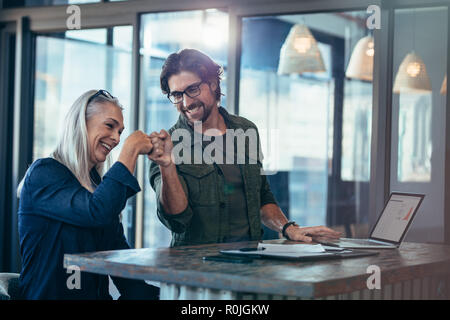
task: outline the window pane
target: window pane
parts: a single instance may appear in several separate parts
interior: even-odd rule
[[[343,123],[342,152],[342,181],[360,181],[369,182],[370,178],[370,152],[371,130],[372,108],[372,83],[364,81],[353,81],[346,78],[344,86],[345,93],[344,98]]]
[[[24,7],[47,6],[55,5],[76,4],[93,3],[100,2],[100,0],[3,0],[3,8]]]
[[[78,30],[74,30],[66,31],[65,34],[65,38],[67,39],[71,39],[85,41],[91,43],[96,43],[106,45],[107,34],[107,30],[105,29],[87,29],[82,31]]]
[[[132,125],[130,121],[131,91],[131,45],[127,48],[116,46],[115,43],[126,43],[125,39],[132,38],[132,26],[124,26],[110,29],[114,35],[118,33],[111,45],[106,44],[107,29],[99,29],[75,31],[59,34],[38,35],[36,42],[36,61],[35,100],[34,104],[35,112],[33,150],[33,159],[48,157],[55,148],[59,134],[64,123],[64,118],[72,103],[83,93],[91,89],[106,89],[119,99],[124,108],[124,121],[125,129],[121,137],[121,143],[112,152],[113,160],[117,159],[124,140],[128,135]],[[123,223],[127,234],[130,226],[131,208],[130,202],[123,213]]]
[[[226,92],[226,73],[228,30],[228,14],[211,8],[210,10],[175,12],[166,13],[148,14],[142,16],[142,23],[141,54],[142,58],[141,105],[145,112],[145,132],[159,131],[163,129],[167,130],[175,124],[178,119],[178,113],[176,109],[161,91],[159,79],[162,65],[169,54],[185,48],[192,48],[200,50],[207,54],[214,60],[223,66],[225,70],[221,86],[222,92]],[[145,199],[144,206],[144,247],[169,247],[171,236],[170,231],[159,221],[156,211],[156,199],[154,191],[149,184],[148,173],[150,163],[146,160],[144,194]],[[222,105],[226,108],[226,97],[222,97]]]
[[[391,172],[391,191],[398,191],[422,193],[426,195],[406,240],[423,242],[432,241],[439,242],[444,240],[443,220],[444,216],[444,201],[445,133],[446,86],[444,82],[446,78],[447,54],[447,37],[448,27],[446,7],[424,8],[400,9],[395,11],[395,25],[394,38],[392,115]]]
[[[267,132],[267,136],[262,138],[266,165],[277,173],[268,179],[284,213],[302,225],[342,225],[350,235],[367,233],[367,214],[370,148],[371,129],[372,83],[358,65],[345,77],[353,51],[359,41],[369,35],[365,25],[366,12],[342,12],[336,13],[290,15],[244,18],[243,23],[239,111],[241,115],[256,123],[261,132]],[[278,136],[276,151],[265,148],[271,143],[263,142]],[[373,63],[373,51],[368,59]],[[368,74],[372,78],[372,69]]]

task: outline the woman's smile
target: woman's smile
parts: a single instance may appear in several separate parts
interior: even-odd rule
[[[106,150],[106,154],[108,154],[114,147],[104,142],[100,142],[100,145]]]

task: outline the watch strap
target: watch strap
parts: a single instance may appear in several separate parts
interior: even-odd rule
[[[299,225],[294,221],[290,221],[288,222],[283,226],[282,230],[282,234],[286,239],[291,240],[286,233],[286,229],[290,226],[292,225],[297,226]]]

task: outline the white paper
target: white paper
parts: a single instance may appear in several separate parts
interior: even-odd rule
[[[258,243],[258,250],[264,250],[265,253],[316,253],[325,252],[325,250],[321,244],[314,244],[316,245],[309,244],[278,244]]]

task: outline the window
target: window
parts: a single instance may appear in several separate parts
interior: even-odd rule
[[[239,111],[241,115],[256,123],[260,131],[268,134],[263,139],[263,148],[270,145],[269,139],[278,139],[278,148],[264,151],[265,158],[276,174],[268,177],[274,193],[284,213],[302,225],[343,225],[348,235],[367,234],[368,183],[370,176],[370,157],[372,86],[371,80],[358,74],[364,71],[357,68],[357,74],[346,73],[353,52],[358,42],[363,38],[372,39],[365,25],[366,12],[340,12],[336,13],[289,15],[243,18],[242,26],[242,45]],[[373,62],[373,50],[369,59]],[[311,66],[318,67],[312,71]]]
[[[444,191],[445,145],[446,81],[447,52],[448,12],[446,7],[402,9],[395,10],[395,21],[393,67],[392,122],[391,149],[391,191],[417,192],[426,195],[417,215],[415,222],[410,231],[407,240],[412,241],[428,241],[439,242],[444,240]]]
[[[59,133],[64,122],[64,118],[72,103],[83,93],[92,89],[106,89],[119,99],[124,108],[124,121],[125,129],[121,137],[121,143],[112,151],[113,159],[117,159],[122,145],[132,128],[132,123],[130,117],[131,95],[131,48],[132,26],[122,26],[109,29],[97,29],[74,31],[56,34],[37,35],[36,48],[34,123],[33,160],[49,156],[56,146]],[[130,200],[123,214],[123,222],[126,235],[131,227],[131,205]],[[112,33],[112,40],[108,43],[108,33]]]
[[[193,48],[203,51],[226,69],[228,33],[228,14],[217,10],[211,9],[209,10],[147,14],[142,16],[142,22],[141,55],[142,59],[141,108],[144,112],[145,124],[145,132],[159,131],[163,129],[167,130],[177,122],[178,116],[177,110],[161,92],[159,78],[163,63],[169,54],[185,48]],[[144,205],[144,233],[143,237],[144,247],[169,247],[171,237],[170,231],[159,221],[156,211],[156,199],[155,194],[149,183],[148,175],[150,162],[146,160],[145,164]],[[221,84],[222,92],[226,92],[226,71]],[[222,105],[226,107],[226,97],[222,97]]]

